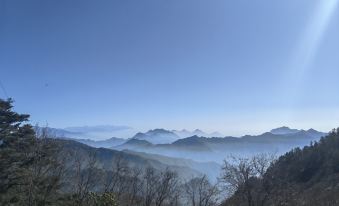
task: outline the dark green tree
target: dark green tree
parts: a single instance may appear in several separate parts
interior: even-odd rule
[[[24,123],[28,121],[29,115],[15,113],[17,112],[12,111],[12,105],[13,101],[11,99],[5,100],[0,99],[0,203],[5,204],[14,203],[19,201],[19,198],[17,194],[25,183],[26,179],[26,172],[33,159],[31,158],[27,158],[27,155],[31,149],[35,137],[35,133],[33,129],[30,125]]]
[[[56,203],[58,197],[57,190],[60,186],[61,180],[64,170],[64,164],[62,160],[62,155],[60,155],[61,148],[59,144],[50,137],[46,129],[42,129],[35,131],[31,125],[24,123],[28,121],[29,115],[21,114],[12,111],[12,105],[13,101],[11,99],[5,100],[0,99],[0,205],[25,205],[29,206],[46,205],[50,205]]]

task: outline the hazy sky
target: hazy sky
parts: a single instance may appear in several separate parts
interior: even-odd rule
[[[142,130],[160,127],[171,129],[198,128],[210,131],[217,130],[229,135],[238,135],[248,133],[258,133],[274,127],[285,125],[298,128],[314,128],[326,131],[339,125],[339,0],[174,0],[0,0],[0,78],[9,96],[14,98],[17,111],[31,114],[33,122],[46,123],[53,127],[106,124],[131,126]],[[5,98],[4,92],[0,89],[0,97]]]

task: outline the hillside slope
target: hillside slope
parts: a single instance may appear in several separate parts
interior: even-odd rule
[[[279,155],[281,155],[295,147],[303,147],[313,141],[318,141],[321,137],[327,134],[313,130],[297,130],[296,132],[284,134],[275,134],[268,132],[258,135],[253,136],[251,135],[247,135],[239,138],[235,137],[225,137],[221,138],[215,137],[210,138],[195,136],[180,139],[170,144],[152,144],[146,140],[137,140],[133,139],[111,149],[123,150],[124,149],[163,155],[178,158],[185,157],[197,161],[213,161],[221,164],[225,157],[231,154],[241,156],[251,156],[258,153],[273,153]]]
[[[88,156],[88,154],[95,154],[97,161],[97,167],[106,171],[111,171],[114,166],[114,162],[117,158],[121,158],[125,162],[131,167],[135,167],[143,169],[146,169],[147,167],[151,167],[155,168],[160,171],[166,170],[168,168],[173,171],[177,172],[180,177],[184,179],[193,177],[203,174],[198,171],[187,166],[181,165],[169,164],[165,162],[159,161],[159,159],[151,158],[146,157],[148,156],[142,155],[138,155],[137,153],[133,153],[103,148],[94,148],[84,144],[71,140],[57,140],[62,144],[66,154],[70,154],[84,156]]]
[[[339,205],[339,129],[331,132],[328,136],[324,137],[318,142],[312,144],[301,149],[294,149],[279,158],[267,171],[262,181],[254,180],[257,189],[252,191],[253,199],[260,200],[256,205],[279,205],[318,206],[326,205],[330,206]],[[224,205],[249,205],[242,197],[242,193],[236,192],[234,196],[224,203]]]

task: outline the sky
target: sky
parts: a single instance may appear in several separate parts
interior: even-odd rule
[[[286,0],[282,1],[262,0],[142,0],[29,0],[0,0],[0,79],[3,89],[0,89],[0,98],[13,97],[16,111],[30,114],[32,123],[60,128],[87,125],[125,125],[142,130],[156,128],[179,129],[202,129],[208,131],[218,131],[228,135],[256,134],[284,125],[296,128],[314,128],[326,132],[339,125],[339,0]]]

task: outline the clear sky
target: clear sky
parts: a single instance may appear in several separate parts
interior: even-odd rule
[[[31,114],[32,121],[56,127],[109,124],[116,125],[126,125],[143,130],[160,127],[169,129],[198,128],[210,131],[217,130],[228,135],[238,135],[248,133],[259,133],[271,128],[284,125],[299,128],[313,128],[327,131],[339,125],[339,0],[141,0],[0,0],[0,79],[10,97],[14,98],[17,111]],[[0,89],[0,97],[5,98],[5,92]]]

